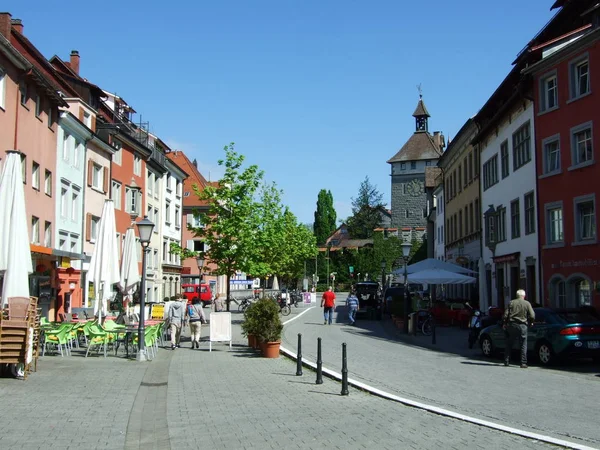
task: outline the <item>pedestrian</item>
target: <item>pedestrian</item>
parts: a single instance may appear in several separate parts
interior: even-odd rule
[[[521,363],[520,368],[527,368],[527,335],[528,325],[533,323],[535,318],[535,314],[530,302],[526,300],[526,292],[521,289],[516,292],[517,298],[510,301],[508,307],[503,316],[504,322],[503,326],[506,336],[506,341],[504,363],[505,366],[509,366],[511,352],[515,340],[518,339],[520,351]]]
[[[359,310],[359,302],[356,296],[354,291],[351,291],[346,300],[346,305],[348,308],[348,317],[351,325],[355,325],[357,311]]]
[[[331,286],[329,286],[327,291],[323,294],[321,303],[321,307],[324,307],[324,324],[332,325],[333,315],[333,310],[335,306],[335,301],[336,297]]]
[[[181,331],[184,324],[185,316],[185,310],[182,301],[177,300],[172,302],[171,302],[168,313],[168,319],[171,337],[171,349],[173,350],[180,347]]]
[[[206,322],[204,314],[202,305],[198,297],[194,297],[192,300],[192,304],[188,305],[187,312],[187,316],[189,321],[191,341],[191,349],[199,348],[199,346],[201,335],[201,325]]]
[[[222,312],[224,308],[223,305],[223,301],[220,297],[220,294],[216,294],[215,298],[213,302],[214,304],[214,308],[215,312]]]

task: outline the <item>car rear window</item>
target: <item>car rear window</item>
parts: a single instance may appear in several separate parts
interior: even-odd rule
[[[587,313],[579,312],[556,312],[555,314],[558,319],[563,322],[568,324],[575,323],[579,323],[596,322],[599,320]]]

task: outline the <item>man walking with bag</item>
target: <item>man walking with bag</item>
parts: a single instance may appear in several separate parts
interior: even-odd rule
[[[503,316],[504,322],[503,328],[506,334],[506,340],[504,365],[509,367],[511,351],[516,338],[519,342],[521,361],[520,368],[527,368],[527,336],[528,324],[533,323],[535,318],[535,314],[531,305],[525,298],[527,293],[523,290],[518,290],[516,299],[511,300]]]

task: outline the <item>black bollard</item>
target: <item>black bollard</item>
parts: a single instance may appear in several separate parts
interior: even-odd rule
[[[346,343],[342,343],[342,388],[341,395],[344,396],[349,394],[348,385],[348,379],[347,358]]]
[[[302,361],[301,344],[301,340],[302,334],[298,332],[298,336],[297,357],[297,365],[296,376],[301,376],[303,375],[302,368]]]
[[[323,384],[322,371],[322,364],[321,343],[321,338],[318,338],[317,359],[317,373],[316,384]]]
[[[432,320],[432,328],[433,326],[432,335],[432,344],[436,345],[436,324],[435,320]]]

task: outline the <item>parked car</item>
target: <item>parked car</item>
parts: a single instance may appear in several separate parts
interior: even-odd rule
[[[535,308],[535,322],[528,330],[527,348],[529,353],[535,356],[542,365],[549,365],[563,358],[576,357],[591,357],[600,362],[600,321],[588,312],[572,309]],[[492,356],[495,352],[504,350],[506,341],[505,333],[500,321],[495,324],[484,328],[479,335],[479,340],[482,352],[486,356]],[[515,342],[513,350],[518,350],[518,342]]]
[[[379,284],[378,282],[359,282],[354,285],[359,303],[359,311],[357,315],[363,316],[365,315],[369,318],[373,318],[381,320],[382,316],[382,311],[383,301]]]

